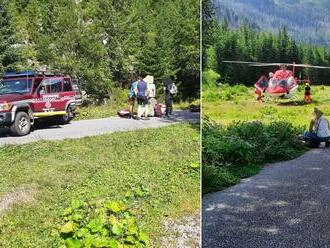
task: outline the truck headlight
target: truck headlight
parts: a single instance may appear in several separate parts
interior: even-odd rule
[[[0,111],[9,111],[11,109],[12,105],[11,103],[0,103]]]

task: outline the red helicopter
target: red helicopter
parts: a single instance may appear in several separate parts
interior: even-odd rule
[[[310,68],[325,69],[330,69],[330,67],[309,65],[310,64],[282,63],[261,63],[257,62],[235,61],[223,61],[224,63],[245,64],[249,66],[260,67],[265,67],[272,66],[270,67],[279,66],[279,69],[274,72],[270,72],[268,78],[264,75],[260,77],[258,81],[253,85],[256,89],[256,94],[260,95],[264,94],[273,98],[283,98],[287,99],[295,96],[295,92],[297,91],[299,83],[304,82],[309,82],[309,80],[300,80],[294,76],[296,67]],[[287,67],[292,67],[292,70],[288,70]]]

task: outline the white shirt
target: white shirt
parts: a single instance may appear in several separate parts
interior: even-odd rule
[[[325,137],[330,137],[330,132],[329,127],[328,120],[322,116],[321,116],[317,122],[316,128],[316,132],[317,136],[322,138]]]
[[[156,93],[155,84],[153,83],[149,83],[147,87],[148,93],[149,91],[148,97],[153,98],[154,98]]]

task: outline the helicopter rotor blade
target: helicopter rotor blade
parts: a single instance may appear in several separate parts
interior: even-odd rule
[[[241,64],[252,64],[257,62],[240,61],[223,61],[221,62],[226,63]]]
[[[286,63],[268,63],[258,62],[240,61],[221,61],[225,63],[240,64],[247,64],[248,66],[255,67],[260,67],[277,66],[295,67],[311,68],[322,69],[330,69],[330,67],[322,66],[316,66],[308,64],[304,64]]]
[[[325,69],[330,69],[330,67],[322,66],[317,66],[306,64],[295,64],[295,67],[299,67],[310,68]]]
[[[290,66],[290,64],[280,63],[252,63],[254,64],[249,64],[249,66],[261,67],[274,66],[280,66],[284,65],[286,66]]]

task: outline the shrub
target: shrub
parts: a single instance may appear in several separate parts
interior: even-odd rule
[[[202,74],[202,80],[203,86],[209,86],[216,85],[217,82],[220,78],[220,74],[219,74],[216,72],[210,69],[211,70],[203,71]]]
[[[260,166],[265,163],[291,159],[295,158],[302,153],[306,149],[303,143],[297,139],[297,135],[303,132],[303,128],[292,127],[292,124],[285,122],[273,122],[267,125],[260,122],[240,122],[234,123],[226,127],[220,125],[212,121],[206,117],[203,123],[202,155],[203,165],[208,165],[203,171],[203,178],[209,181],[203,181],[203,190],[206,191],[211,188],[218,188],[224,185],[231,185],[234,180],[226,180],[232,177],[227,174],[232,172],[232,176],[238,178],[256,173],[256,169],[250,170],[245,168]],[[226,177],[223,176],[224,170],[226,170]],[[216,180],[223,180],[221,183]]]
[[[225,168],[223,168],[216,166],[205,164],[202,167],[202,179],[203,185],[202,190],[202,194],[205,194],[210,192],[215,191],[230,185],[237,183],[238,179],[233,175]]]

